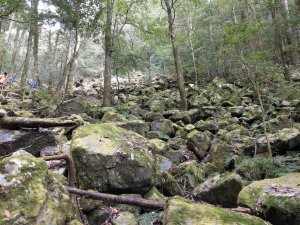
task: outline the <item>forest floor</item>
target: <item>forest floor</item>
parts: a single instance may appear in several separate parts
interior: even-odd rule
[[[273,85],[261,90],[264,108],[264,112],[254,91],[242,82],[229,83],[218,77],[211,82],[197,87],[192,84],[187,84],[188,102],[189,110],[183,111],[179,109],[180,99],[175,80],[169,77],[156,77],[151,84],[144,82],[120,85],[114,92],[113,107],[101,107],[102,86],[98,79],[85,79],[75,83],[70,94],[62,100],[56,93],[43,90],[35,90],[24,98],[19,93],[11,91],[2,92],[5,98],[0,107],[0,224],[83,224],[88,225],[119,224],[253,224],[296,225],[300,224],[300,84],[297,80],[293,84]],[[86,196],[97,192],[115,194],[112,196],[104,195],[96,200]],[[262,115],[266,119],[267,136],[264,131]],[[80,197],[68,196],[72,190]],[[271,146],[272,158],[268,151],[268,140]],[[64,178],[68,177],[68,188]],[[87,193],[81,192],[85,190],[94,191]],[[79,188],[74,191],[69,186]]]

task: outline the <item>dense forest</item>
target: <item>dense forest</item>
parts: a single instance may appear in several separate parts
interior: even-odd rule
[[[64,0],[0,0],[0,224],[7,225],[81,225],[155,225],[249,224],[300,225],[300,0]]]

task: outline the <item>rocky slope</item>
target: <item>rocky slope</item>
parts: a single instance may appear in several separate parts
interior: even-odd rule
[[[7,99],[7,104],[1,106],[11,116],[41,116],[74,117],[84,125],[77,129],[72,128],[37,131],[28,130],[16,131],[0,129],[0,156],[23,149],[36,156],[70,152],[76,168],[76,185],[84,189],[119,194],[132,194],[151,199],[164,199],[170,197],[164,211],[150,212],[141,208],[85,199],[81,199],[81,204],[90,224],[103,224],[107,219],[114,224],[268,224],[261,219],[267,220],[273,224],[299,224],[300,168],[300,93],[300,83],[295,83],[285,91],[275,88],[268,93],[263,90],[268,136],[271,143],[273,158],[268,158],[266,139],[262,126],[262,111],[253,92],[242,84],[230,84],[219,78],[203,87],[187,86],[189,110],[183,111],[178,109],[180,101],[174,80],[167,78],[158,78],[153,85],[148,85],[123,88],[116,94],[114,107],[104,108],[100,106],[99,87],[96,83],[87,81],[76,88],[71,98],[56,107],[51,105],[45,108],[54,98],[45,92],[37,92],[33,97],[21,103],[16,96]],[[0,171],[0,199],[6,183],[14,182],[12,175],[6,175],[5,165]],[[263,219],[221,208],[235,208],[239,206],[249,208],[249,212]],[[0,209],[3,213],[1,219],[17,225],[9,219],[13,215],[0,205]],[[62,211],[66,219],[51,224],[65,224],[76,218],[69,216],[68,212]],[[38,210],[32,217],[32,221],[36,221],[43,213]],[[11,204],[19,197],[12,195],[6,204]],[[0,158],[0,165],[4,165],[9,158]],[[13,157],[28,157],[23,151]],[[112,213],[112,208],[120,209],[117,214]],[[50,186],[45,185],[45,192],[52,190]],[[16,210],[20,206],[12,205],[12,210]],[[36,165],[31,165],[35,170],[40,168]],[[183,198],[173,198],[176,194]],[[197,202],[187,201],[183,197]],[[62,167],[59,172],[64,173]]]

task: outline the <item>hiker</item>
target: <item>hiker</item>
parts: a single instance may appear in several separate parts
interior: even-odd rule
[[[3,89],[6,85],[7,87],[8,81],[7,74],[8,76],[7,72],[3,72],[5,73],[2,75],[0,75],[0,88]]]

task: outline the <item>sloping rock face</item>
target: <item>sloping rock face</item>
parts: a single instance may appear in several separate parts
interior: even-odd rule
[[[44,160],[35,158],[30,154],[24,151],[18,151],[11,156],[0,160],[0,224],[5,225],[17,225],[21,224],[36,225],[48,224],[55,225],[64,225],[77,217],[75,208],[71,201],[68,193],[62,184],[66,183],[62,177],[49,171],[46,163]]]
[[[40,156],[40,152],[43,150],[57,149],[58,144],[53,133],[49,131],[42,132],[34,131],[18,131],[12,130],[0,129],[0,156],[3,155],[9,154],[18,150],[23,149],[32,154],[36,156]]]
[[[79,98],[75,98],[64,102],[58,106],[58,107],[54,115],[58,117],[61,116],[69,116],[73,114],[79,114],[83,113],[90,114],[90,110],[91,106],[85,101]]]
[[[225,207],[235,207],[237,204],[237,198],[239,193],[243,187],[243,183],[242,179],[238,174],[232,173],[226,173],[221,175],[217,175],[209,179],[197,187],[193,192],[194,197],[202,200],[212,204],[221,205]]]
[[[99,191],[112,192],[117,192],[128,191],[132,192],[139,191],[148,191],[154,174],[153,164],[154,165],[150,152],[150,145],[147,139],[138,134],[119,127],[113,124],[97,124],[84,126],[78,129],[73,136],[71,150],[76,169],[77,181],[80,187],[84,189],[95,189]]]
[[[249,208],[253,211],[258,213],[262,215],[274,225],[296,225],[300,224],[300,173],[292,173],[278,178],[272,179],[267,179],[260,181],[256,181],[245,187],[240,193],[238,197],[238,204]]]
[[[164,216],[163,223],[165,225],[200,225],[207,224],[230,225],[236,224],[251,225],[264,225],[269,224],[259,218],[252,216],[239,214],[220,208],[206,204],[195,203],[182,198],[174,197],[168,201],[167,207],[164,212]]]

